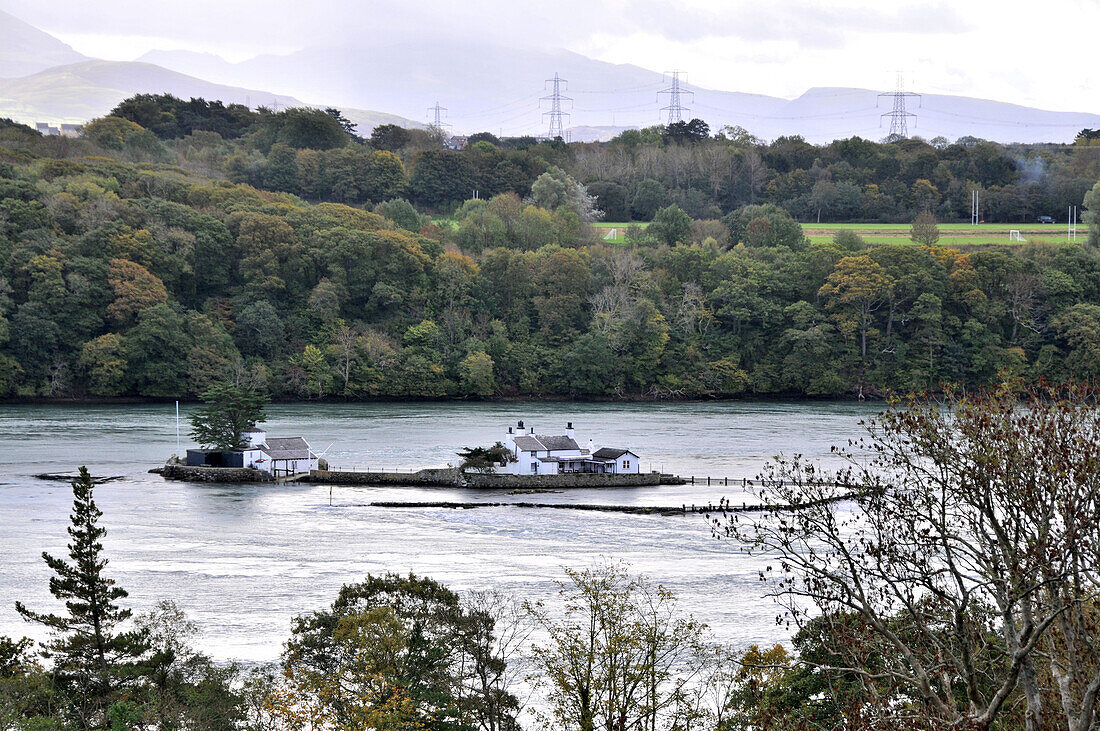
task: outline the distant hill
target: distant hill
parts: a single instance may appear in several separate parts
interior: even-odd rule
[[[7,117],[27,123],[42,122],[83,122],[106,114],[120,101],[136,93],[170,93],[182,98],[199,97],[211,100],[271,107],[308,106],[296,98],[253,89],[242,88],[213,83],[151,64],[131,62],[86,61],[50,69],[22,78],[0,80],[0,117]],[[343,110],[346,117],[358,125],[361,134],[367,135],[374,126],[381,124],[395,124],[405,126],[423,126],[399,116],[370,110],[348,108]]]
[[[233,64],[213,55],[174,51],[149,53],[145,58],[188,73],[202,74],[230,83],[276,89],[282,93],[330,99],[334,103],[385,109],[416,119],[424,119],[427,108],[438,100],[448,110],[445,119],[459,132],[487,131],[506,135],[538,133],[546,126],[545,80],[557,73],[567,81],[565,110],[571,114],[566,122],[576,140],[606,139],[625,128],[647,126],[667,121],[668,96],[657,93],[669,85],[663,75],[634,65],[605,63],[562,49],[515,48],[436,36],[354,45],[316,47],[281,56],[268,55]],[[738,125],[765,139],[797,134],[818,143],[856,135],[876,140],[889,134],[889,124],[880,117],[891,108],[891,100],[872,90],[845,88],[813,88],[794,100],[685,85],[684,105],[716,130],[725,124]],[[909,132],[929,139],[941,135],[952,140],[967,135],[1005,142],[1070,141],[1083,127],[1100,127],[1099,114],[1052,112],[995,101],[943,95],[925,95],[919,108],[913,101],[909,109],[918,115]]]
[[[234,65],[216,54],[190,51],[178,50],[158,50],[150,51],[135,60],[139,62],[154,64],[202,78],[217,79],[227,82],[233,77],[232,70]]]
[[[131,62],[85,61],[49,69],[22,78],[0,79],[0,117],[10,117],[18,121],[81,122],[106,114],[120,101],[136,93],[170,93],[183,98],[198,97],[221,100],[227,103],[244,103],[287,106],[301,106],[302,102],[292,97],[213,83],[151,64]]]
[[[87,58],[59,40],[44,32],[7,13],[0,10],[0,78],[20,77],[35,73],[54,66],[79,62]]]

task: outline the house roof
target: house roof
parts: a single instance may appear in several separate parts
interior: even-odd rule
[[[309,459],[313,456],[309,446],[305,439],[301,437],[292,437],[288,438],[268,438],[262,449],[272,460],[292,460]]]
[[[599,459],[617,459],[625,454],[630,454],[636,456],[638,456],[628,449],[609,448],[605,447],[595,451],[592,456]]]
[[[545,435],[524,435],[515,437],[515,444],[518,450],[534,452],[539,451],[579,451],[579,446],[573,438],[566,435],[555,436]]]

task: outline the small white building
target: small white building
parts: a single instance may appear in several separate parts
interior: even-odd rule
[[[276,438],[267,437],[264,431],[247,432],[243,436],[247,441],[247,451],[252,454],[259,449],[259,456],[253,457],[251,461],[245,460],[245,464],[271,473],[276,476],[303,473],[318,469],[318,457],[304,438],[300,437]]]
[[[567,423],[564,434],[558,435],[536,434],[534,427],[525,427],[524,422],[520,420],[516,427],[509,427],[504,444],[516,459],[504,468],[509,474],[526,475],[583,473],[626,474],[638,474],[640,470],[638,456],[630,450],[610,448],[594,449],[593,441],[589,440],[587,448],[581,448],[576,440],[572,422]]]
[[[604,447],[595,451],[592,455],[595,460],[599,460],[610,466],[609,472],[613,474],[640,474],[640,458],[630,450],[625,449],[608,448]]]
[[[276,476],[303,473],[318,468],[318,457],[303,437],[278,438],[268,438],[264,431],[253,431],[242,434],[242,446],[230,451],[191,449],[187,450],[187,464],[194,466],[250,468],[261,470]]]

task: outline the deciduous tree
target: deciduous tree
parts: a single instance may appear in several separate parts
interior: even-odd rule
[[[910,239],[915,242],[927,246],[931,246],[937,243],[940,238],[940,232],[934,215],[929,210],[923,210],[916,218],[913,223],[910,230]]]
[[[714,522],[719,535],[741,539],[776,562],[761,574],[789,619],[801,623],[818,613],[825,655],[810,661],[822,673],[858,678],[873,693],[891,692],[893,700],[878,703],[879,724],[922,718],[952,727],[997,728],[1016,698],[1023,698],[1027,729],[1063,728],[1085,731],[1094,725],[1100,682],[1100,645],[1095,628],[1095,596],[1100,567],[1094,547],[1100,544],[1100,475],[1094,467],[1100,458],[1098,394],[1086,386],[1030,389],[1021,403],[1010,385],[993,392],[966,394],[949,391],[944,403],[926,397],[891,409],[869,423],[867,437],[853,451],[839,450],[850,466],[831,475],[798,458],[778,460],[763,473],[758,497],[768,506],[762,515],[729,515]],[[1043,690],[1044,664],[1052,679]]]

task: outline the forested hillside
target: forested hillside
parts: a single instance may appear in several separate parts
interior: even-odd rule
[[[750,140],[702,137],[697,128],[639,131],[602,146],[479,139],[464,151],[447,151],[433,132],[379,127],[369,141],[355,138],[339,115],[312,110],[256,113],[241,107],[144,97],[86,128],[84,139],[44,138],[17,124],[0,128],[0,393],[7,397],[188,397],[225,378],[254,381],[279,397],[603,396],[680,397],[770,393],[836,395],[931,387],[945,381],[985,385],[1005,368],[1027,379],[1100,376],[1100,260],[1092,247],[1036,246],[959,251],[937,245],[871,246],[847,231],[828,244],[810,244],[782,203],[804,218],[799,202],[826,183],[859,189],[859,201],[887,200],[880,217],[907,220],[913,209],[944,211],[972,179],[1017,201],[1083,201],[1100,176],[1100,148],[1086,144],[1014,151],[981,142],[935,147],[915,140],[883,144],[854,140],[818,148],[791,139],[761,146]],[[631,215],[657,220],[622,244],[605,244],[587,223],[603,210],[612,220]],[[1014,155],[1046,161],[1034,183]],[[725,160],[704,190],[709,158]],[[622,188],[622,211],[611,208]]]

